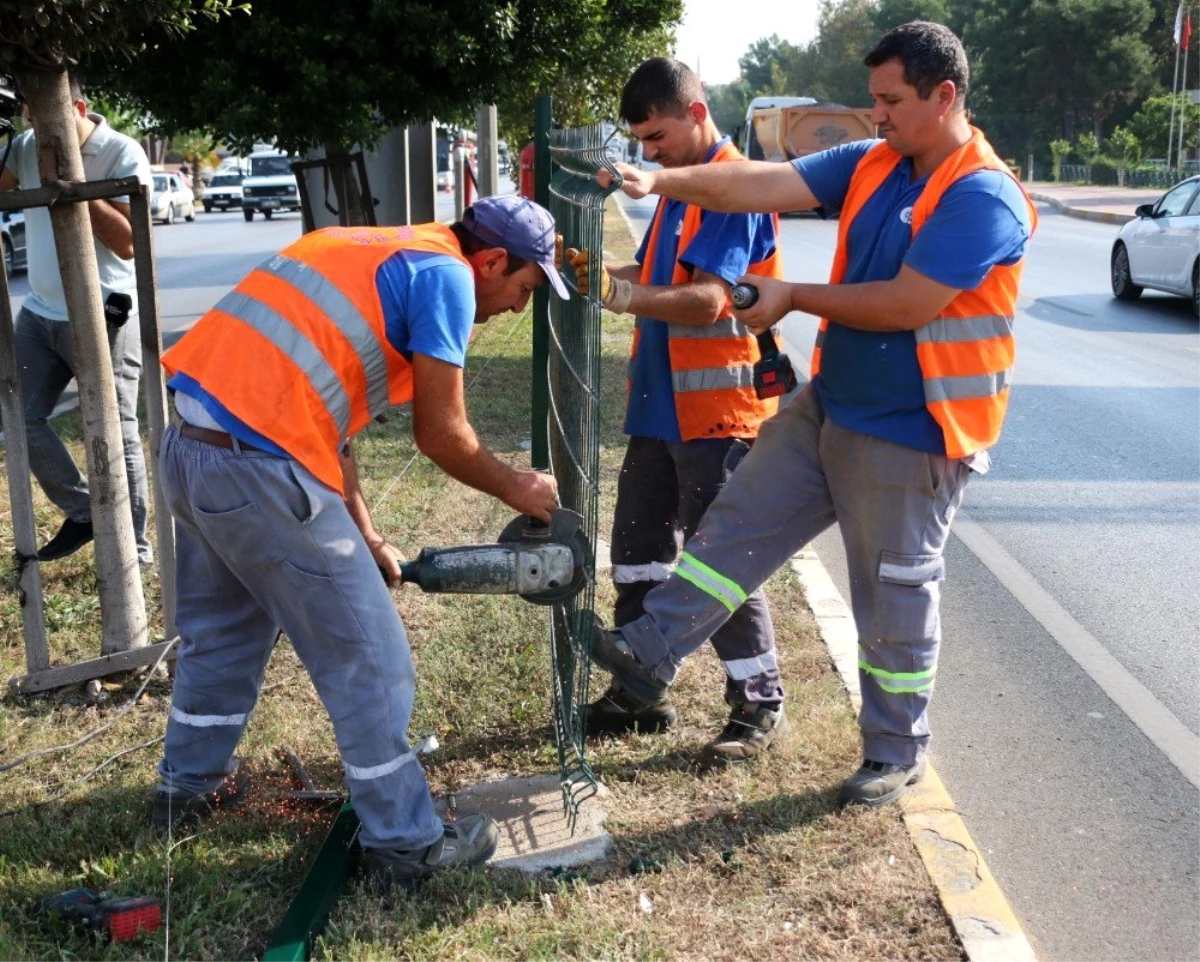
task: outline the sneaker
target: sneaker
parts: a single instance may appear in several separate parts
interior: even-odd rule
[[[455,821],[445,823],[443,836],[427,848],[410,850],[392,849],[363,849],[361,858],[364,869],[373,881],[387,885],[397,884],[406,887],[412,887],[437,871],[442,869],[475,866],[486,862],[495,852],[499,839],[499,830],[494,820],[481,812],[461,816]]]
[[[840,805],[862,804],[871,807],[880,807],[897,799],[904,789],[920,781],[925,773],[927,762],[923,759],[909,766],[865,760],[857,772],[843,783],[838,800]]]
[[[765,705],[754,706],[737,703],[733,708],[727,725],[719,735],[703,749],[704,760],[709,765],[745,762],[761,754],[777,739],[788,733],[789,725],[783,706],[772,707]]]
[[[615,734],[637,731],[645,734],[660,733],[670,728],[677,721],[677,711],[665,696],[660,700],[652,703],[643,702],[624,690],[618,682],[614,681],[601,698],[587,706],[586,730],[588,735]]]
[[[56,560],[69,556],[93,540],[94,535],[92,521],[77,522],[67,517],[56,535],[36,553],[39,561],[49,561]]]
[[[653,704],[664,700],[668,685],[656,676],[651,669],[638,660],[619,631],[606,629],[594,615],[594,624],[590,656],[593,663],[610,673],[615,681],[630,694],[645,704]]]
[[[215,788],[207,792],[195,794],[174,793],[167,789],[160,787],[154,791],[151,825],[159,829],[192,827],[219,808],[233,807],[240,801],[250,785],[250,775],[243,760],[237,759],[235,769]]]

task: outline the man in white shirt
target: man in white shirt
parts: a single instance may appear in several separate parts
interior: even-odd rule
[[[25,211],[30,292],[16,318],[16,350],[21,382],[31,470],[50,500],[67,515],[57,535],[37,552],[43,562],[68,556],[93,539],[89,491],[86,479],[47,420],[76,372],[73,341],[48,209],[41,207]],[[103,298],[107,301],[113,293],[131,298],[127,321],[118,324],[109,319],[108,328],[139,562],[148,566],[154,558],[146,533],[148,492],[146,471],[136,412],[141,366],[136,284],[130,206],[126,198],[88,201]],[[152,181],[148,158],[137,141],[112,129],[101,115],[89,112],[78,82],[69,81],[86,180],[91,181],[133,176],[149,186]],[[15,138],[5,169],[0,174],[0,190],[41,186],[33,128]]]

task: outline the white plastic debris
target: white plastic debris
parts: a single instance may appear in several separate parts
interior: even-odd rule
[[[653,914],[653,906],[646,894],[640,892],[638,901],[639,907],[644,914]]]
[[[893,866],[896,861],[895,856],[890,854],[888,857],[888,865]]]
[[[440,743],[435,734],[430,734],[421,741],[416,747],[416,752],[420,754],[430,754],[439,749]]]

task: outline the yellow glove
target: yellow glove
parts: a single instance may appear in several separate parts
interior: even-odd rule
[[[599,283],[597,292],[602,305],[614,313],[623,314],[628,308],[632,293],[632,284],[628,281],[613,277],[602,264],[599,264]],[[572,248],[566,250],[565,256],[576,272],[578,290],[581,296],[587,296],[591,291],[592,284],[589,252]]]

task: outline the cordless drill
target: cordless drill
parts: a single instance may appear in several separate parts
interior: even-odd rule
[[[761,357],[753,370],[753,385],[757,398],[764,399],[785,395],[797,387],[797,379],[790,360],[787,355],[780,352],[772,332],[767,329],[756,336]],[[731,289],[732,305],[739,310],[751,307],[758,299],[758,288],[748,284],[738,284]]]
[[[127,942],[142,933],[152,933],[158,930],[162,918],[158,900],[148,896],[106,898],[91,889],[77,888],[43,900],[38,904],[42,914],[57,913],[63,918],[104,934],[111,942]]]

